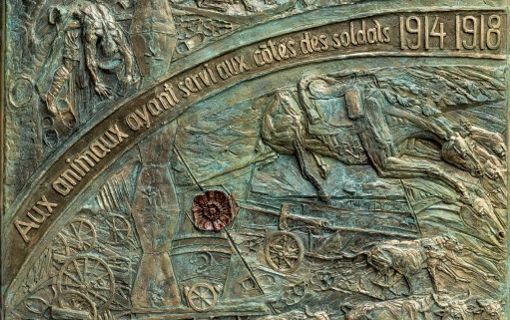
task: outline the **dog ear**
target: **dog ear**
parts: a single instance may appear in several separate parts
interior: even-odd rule
[[[65,13],[65,9],[62,8],[58,6],[51,6],[49,10],[48,22],[53,25],[54,25],[62,21],[62,17]]]
[[[469,304],[466,309],[468,312],[469,313],[474,314],[478,314],[482,312],[482,308],[480,306],[484,307],[483,306],[482,303],[481,305],[479,300],[477,304],[478,305],[473,304]]]
[[[446,313],[445,310],[441,309],[441,310],[434,311],[433,313],[437,316],[441,318],[443,318],[443,317],[445,314]]]
[[[345,314],[352,310],[353,309],[353,305],[350,303],[346,303],[342,305],[341,305],[340,309],[341,309],[344,314]]]

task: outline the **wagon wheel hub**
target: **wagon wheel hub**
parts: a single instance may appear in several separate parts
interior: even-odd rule
[[[295,234],[288,232],[281,231],[270,234],[266,240],[265,251],[266,259],[269,265],[275,270],[281,272],[286,272],[286,273],[295,271],[299,266],[304,256],[304,248],[299,238]]]
[[[188,303],[192,309],[196,311],[201,312],[207,311],[214,307],[217,301],[217,294],[214,288],[210,284],[204,283],[199,283],[192,286],[187,294]]]

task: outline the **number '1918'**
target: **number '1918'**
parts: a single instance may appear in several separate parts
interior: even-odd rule
[[[501,29],[502,25],[502,20],[501,16],[494,14],[480,15],[455,15],[455,49],[460,50],[496,50],[501,47],[502,39]],[[445,49],[445,38],[453,36],[445,31],[448,20],[437,16],[419,16],[413,15],[406,17],[400,16],[400,37],[401,49],[406,50],[418,50]]]
[[[463,49],[470,50],[480,49],[481,50],[497,50],[501,45],[501,33],[500,28],[502,23],[500,15],[492,15],[488,16],[484,15],[476,16],[470,15],[462,17],[456,14],[456,49],[459,50]]]

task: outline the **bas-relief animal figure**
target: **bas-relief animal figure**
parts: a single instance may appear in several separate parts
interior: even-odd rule
[[[305,307],[305,311],[293,311],[287,312],[279,315],[275,315],[265,316],[258,319],[260,320],[330,320],[329,316],[325,311],[320,311],[313,313],[309,312]]]
[[[403,241],[395,240],[384,241],[375,245],[369,249],[360,253],[359,255],[364,255],[368,264],[374,268],[382,275],[396,273],[404,277],[411,291],[414,289],[414,279],[417,274],[423,271],[427,271],[430,277],[435,292],[447,292],[445,285],[441,282],[439,273],[443,273],[448,277],[456,281],[468,283],[475,279],[488,279],[495,276],[480,269],[475,265],[468,262],[462,255],[464,247],[456,240],[448,236],[437,236],[437,237]],[[419,292],[411,292],[415,294]]]
[[[303,77],[298,86],[298,97],[290,90],[276,92],[264,115],[261,134],[263,141],[278,153],[296,156],[302,174],[317,190],[319,198],[324,201],[329,201],[329,196],[323,188],[322,182],[327,176],[328,168],[322,157],[329,157],[349,165],[371,164],[380,177],[405,179],[412,178],[433,178],[452,188],[459,196],[455,201],[470,209],[488,225],[491,242],[501,246],[506,238],[506,223],[495,213],[494,206],[506,208],[505,193],[500,187],[506,185],[505,171],[506,151],[503,139],[499,134],[465,123],[462,128],[441,114],[429,117],[412,109],[392,105],[373,79],[340,79],[324,76]],[[318,100],[339,99],[338,112],[343,121],[342,125],[334,126],[323,120],[312,98]],[[407,143],[417,138],[434,145],[443,164],[425,157],[412,156]],[[466,175],[481,181],[487,188],[480,188],[465,183]],[[388,121],[390,117],[399,119],[399,127],[390,127]],[[490,196],[499,187],[498,192],[503,193],[502,198]],[[449,196],[444,201],[453,201]]]
[[[196,0],[197,6],[200,8],[208,9],[217,11],[221,12],[225,12],[227,11],[229,6],[233,5],[233,4],[241,2],[241,3],[246,10],[251,12],[255,11],[255,9],[253,5],[251,5],[248,1],[250,0],[237,0],[239,1],[233,0]]]
[[[414,297],[378,302],[371,302],[353,306],[345,306],[341,309],[345,312],[344,320],[374,320],[378,319],[397,320],[407,319],[412,320],[497,320],[501,320],[503,316],[503,312],[501,303],[492,299],[484,299],[476,297],[470,297],[464,298],[433,294],[433,295]]]

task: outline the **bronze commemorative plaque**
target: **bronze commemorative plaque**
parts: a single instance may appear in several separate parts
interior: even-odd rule
[[[2,318],[9,320],[34,319],[105,320],[119,319],[324,320],[508,320],[508,241],[507,148],[509,99],[508,0],[489,0],[6,0],[2,5],[2,128],[1,249]]]

